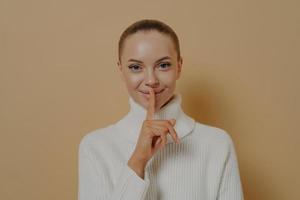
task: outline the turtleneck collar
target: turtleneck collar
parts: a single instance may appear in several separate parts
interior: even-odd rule
[[[192,131],[195,125],[195,120],[184,113],[181,107],[182,98],[180,94],[175,93],[172,99],[158,111],[154,113],[154,119],[177,119],[174,128],[177,133],[179,138],[182,138],[188,134]],[[147,110],[142,106],[136,102],[133,98],[129,96],[129,103],[130,109],[128,113],[120,120],[115,124],[118,132],[123,137],[124,137],[132,142],[136,143],[142,126],[143,121],[146,119]],[[167,138],[168,143],[174,142],[171,136],[168,133]]]

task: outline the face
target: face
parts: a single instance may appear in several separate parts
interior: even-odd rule
[[[129,94],[135,101],[146,109],[148,108],[149,96],[149,87],[153,88],[155,93],[155,111],[157,111],[165,105],[173,96],[176,85],[176,80],[180,78],[182,63],[182,58],[177,59],[177,53],[174,45],[170,37],[156,31],[140,32],[128,36],[124,43],[121,59],[118,63],[118,68],[121,76],[126,85]]]

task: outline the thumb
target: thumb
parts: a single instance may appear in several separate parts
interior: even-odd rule
[[[155,146],[159,144],[160,142],[161,144],[162,139],[160,137],[156,140],[155,145]]]
[[[160,137],[155,141],[154,148],[154,152],[156,152],[160,149],[162,141],[161,137]]]

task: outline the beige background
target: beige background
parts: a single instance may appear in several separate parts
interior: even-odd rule
[[[178,81],[177,90],[182,94],[184,110],[198,121],[225,129],[233,138],[238,156],[242,182],[246,200],[300,200],[300,174],[299,97],[300,85],[299,76],[300,28],[299,1],[234,0],[174,1],[109,1],[39,0],[0,0],[0,137],[0,200],[30,200],[77,199],[77,157],[78,145],[83,135],[97,128],[105,126],[118,120],[128,112],[128,98],[126,89],[117,73],[117,41],[122,31],[130,24],[139,19],[146,18],[160,19],[174,28],[180,38],[184,61],[182,78]]]

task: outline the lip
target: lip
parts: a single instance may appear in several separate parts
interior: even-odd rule
[[[151,94],[147,91],[148,92],[142,91],[138,91],[141,93],[145,96],[149,97],[150,95]],[[155,95],[159,95],[166,89],[162,89],[158,91],[154,91],[155,93]]]

